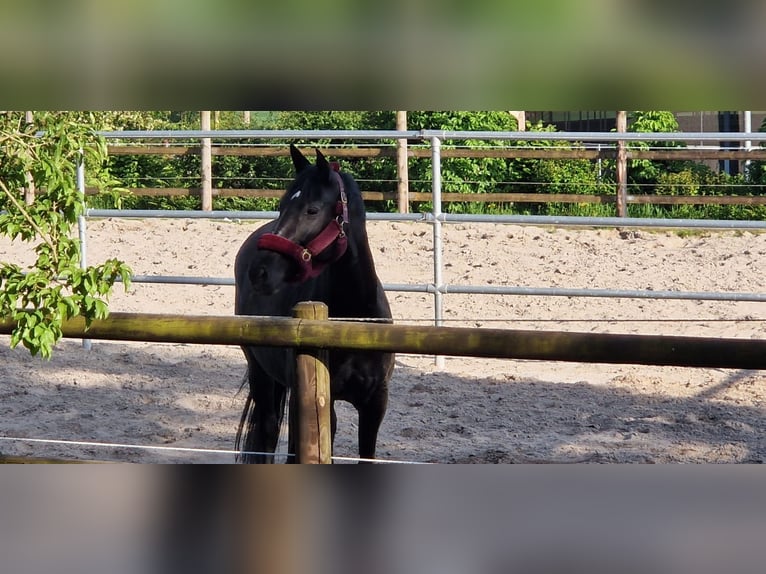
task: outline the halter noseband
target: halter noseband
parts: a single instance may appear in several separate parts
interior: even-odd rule
[[[339,189],[339,199],[336,205],[336,215],[318,235],[304,246],[282,236],[270,233],[265,234],[259,238],[257,244],[257,248],[277,252],[290,258],[298,265],[299,271],[292,281],[301,282],[319,275],[325,267],[339,260],[345,254],[348,244],[345,227],[349,223],[348,212],[348,201],[343,182],[339,173],[339,166],[337,162],[331,162],[331,175],[338,185]],[[317,261],[316,257],[328,250],[333,245],[335,250],[328,259]]]

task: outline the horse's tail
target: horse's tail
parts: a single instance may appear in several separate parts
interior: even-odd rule
[[[240,451],[235,458],[236,462],[247,463],[259,463],[274,462],[274,457],[270,453],[274,453],[279,442],[288,398],[288,392],[286,388],[276,383],[274,391],[275,400],[274,409],[265,416],[263,406],[259,407],[250,388],[242,413],[235,438],[235,449]]]
[[[249,427],[253,424],[249,422],[253,415],[254,405],[254,401],[251,393],[248,390],[248,395],[238,427],[235,439],[235,450],[241,451],[235,456],[236,462],[241,462],[246,463],[250,460],[246,460],[250,455],[242,454],[249,450],[243,446],[243,430],[245,430],[245,426],[247,423],[248,429],[245,434],[245,443],[248,442],[247,437],[249,433]]]

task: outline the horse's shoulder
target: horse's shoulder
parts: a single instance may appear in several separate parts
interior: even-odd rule
[[[235,275],[244,274],[250,262],[258,249],[257,243],[259,238],[264,234],[273,231],[277,221],[270,221],[253,231],[245,240],[241,245],[235,257]]]

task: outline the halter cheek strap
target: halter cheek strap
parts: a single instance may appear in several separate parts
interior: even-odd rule
[[[271,250],[291,258],[298,265],[299,271],[293,281],[302,282],[317,276],[329,265],[337,261],[345,254],[348,244],[345,227],[349,223],[348,212],[348,201],[343,182],[338,172],[339,168],[337,163],[331,162],[331,174],[339,187],[339,199],[336,205],[336,217],[313,239],[304,246],[284,237],[274,234],[265,234],[259,238],[257,245],[259,249]],[[333,254],[328,258],[317,262],[316,257],[322,254],[333,246]]]

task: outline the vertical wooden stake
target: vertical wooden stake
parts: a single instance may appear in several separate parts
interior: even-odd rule
[[[398,176],[397,193],[398,213],[408,213],[409,209],[408,186],[409,186],[408,177],[408,152],[406,139],[397,139],[397,172]],[[396,111],[396,131],[407,131],[407,111]]]
[[[627,150],[625,140],[618,140],[617,145],[616,175],[617,183],[617,196],[616,200],[617,212],[618,217],[627,217]],[[626,111],[617,111],[616,128],[617,132],[622,133],[626,132],[627,126]]]
[[[201,189],[202,211],[212,211],[212,147],[210,138],[202,138],[201,159]],[[201,130],[206,131],[210,131],[211,111],[201,111]]]
[[[296,403],[298,407],[296,435],[297,439],[296,452],[297,462],[304,464],[331,464],[331,445],[330,401],[329,352],[322,349],[298,349],[296,355],[297,382],[295,392],[298,393]],[[293,314],[294,318],[313,320],[328,320],[328,307],[322,302],[301,302],[294,307]]]
[[[526,131],[526,119],[525,111],[509,111],[508,113],[514,117],[517,121],[517,131]]]

